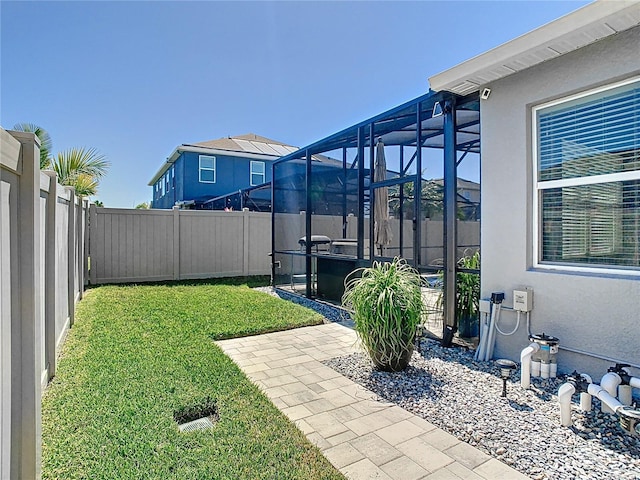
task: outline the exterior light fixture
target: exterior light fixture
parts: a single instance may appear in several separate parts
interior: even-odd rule
[[[443,115],[444,112],[441,104],[439,103],[441,102],[436,102],[434,105],[432,113],[432,118],[437,117]]]
[[[507,393],[506,386],[507,381],[510,377],[512,371],[516,369],[516,363],[510,360],[506,359],[499,359],[495,361],[496,365],[500,368],[500,374],[503,381],[503,386],[502,397],[506,397]]]

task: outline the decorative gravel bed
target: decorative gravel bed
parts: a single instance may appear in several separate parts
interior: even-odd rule
[[[502,383],[497,367],[491,362],[473,362],[473,352],[458,348],[442,348],[438,341],[422,339],[413,355],[410,366],[402,373],[385,373],[374,370],[367,356],[363,354],[355,354],[326,361],[327,365],[382,397],[426,419],[435,425],[535,479],[640,479],[640,439],[629,436],[619,429],[615,416],[599,412],[600,402],[594,398],[592,413],[579,412],[576,404],[573,411],[574,427],[566,428],[559,425],[559,409],[556,394],[564,379],[543,380],[532,379],[532,390],[523,390],[516,381],[519,377],[519,369],[512,374],[513,381],[508,381],[508,398],[501,397]]]
[[[410,366],[402,373],[387,373],[374,370],[367,356],[361,353],[332,359],[324,363],[343,375],[364,386],[384,399],[420,416],[460,439],[493,456],[534,479],[611,479],[640,480],[640,438],[626,435],[618,426],[616,416],[600,413],[600,400],[593,398],[593,411],[584,414],[577,407],[578,396],[574,397],[573,413],[574,426],[569,428],[561,427],[556,393],[564,378],[548,380],[532,379],[532,390],[523,390],[518,383],[520,371],[516,370],[509,381],[507,398],[501,397],[502,383],[498,369],[493,362],[474,362],[473,352],[460,348],[442,348],[437,340],[421,339],[414,352]],[[345,322],[344,310],[277,290],[277,295],[312,308],[333,321]]]

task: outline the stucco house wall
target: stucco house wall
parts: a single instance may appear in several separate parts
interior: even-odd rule
[[[482,194],[483,210],[481,232],[482,248],[481,298],[488,298],[492,292],[505,292],[505,305],[512,305],[512,289],[526,286],[534,289],[534,303],[531,315],[532,333],[543,333],[559,337],[561,344],[558,360],[558,371],[566,373],[577,369],[599,378],[613,362],[595,356],[605,357],[640,365],[640,350],[638,343],[640,328],[640,276],[595,274],[543,270],[534,268],[533,261],[534,236],[533,219],[537,212],[533,212],[533,157],[532,108],[543,103],[640,75],[640,27],[635,27],[574,51],[483,86],[492,89],[489,98],[481,102],[482,154]],[[509,337],[497,335],[494,358],[506,357],[519,361],[519,353],[528,343],[526,321],[523,317],[517,332]],[[510,330],[515,324],[515,314],[503,311],[501,321],[502,330]],[[591,353],[596,356],[578,354],[563,350],[562,346]]]

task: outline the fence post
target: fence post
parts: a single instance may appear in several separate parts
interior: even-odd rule
[[[180,280],[181,277],[180,272],[180,207],[176,206],[172,207],[173,213],[173,276],[174,280]]]
[[[82,289],[81,291],[83,296],[85,288],[88,283],[88,263],[89,241],[90,236],[89,223],[89,202],[86,198],[83,203],[82,213],[84,221],[82,226],[84,233],[84,247],[82,261]]]
[[[249,275],[249,271],[250,239],[250,219],[249,215],[250,213],[248,208],[242,210],[243,216],[243,276],[247,277]]]
[[[46,171],[45,174],[49,176],[49,184],[46,214],[45,259],[45,264],[44,271],[45,279],[44,283],[45,287],[45,330],[44,334],[45,350],[45,355],[48,365],[48,381],[55,376],[56,370],[56,318],[58,307],[57,289],[58,281],[58,275],[56,269],[56,263],[58,248],[59,248],[56,231],[56,227],[58,219],[57,212],[58,186],[56,173],[52,171]]]
[[[83,218],[83,208],[85,200],[82,196],[78,196],[78,205],[76,210],[77,214],[76,232],[77,243],[76,262],[77,284],[77,297],[78,301],[82,299],[84,288],[84,277],[83,279],[84,267],[83,263],[84,255],[85,233]]]
[[[40,478],[41,444],[41,375],[39,360],[42,351],[40,325],[42,295],[41,288],[40,244],[41,240],[40,223],[40,196],[39,141],[33,133],[12,132],[11,135],[21,143],[22,170],[19,181],[18,200],[19,221],[18,232],[18,262],[20,275],[19,290],[19,312],[12,321],[11,363],[13,372],[12,379],[12,400],[11,443],[13,451],[11,457],[11,479]]]
[[[75,188],[66,186],[64,189],[69,192],[68,221],[68,232],[67,236],[68,254],[67,289],[69,320],[69,327],[73,327],[75,312],[75,283],[76,259],[77,261],[75,244],[76,234]]]
[[[89,240],[88,264],[89,272],[89,280],[92,285],[96,285],[97,273],[96,275],[97,269],[96,257],[98,237],[97,226],[98,228],[97,212],[97,208],[95,204],[91,204],[89,213],[90,217],[89,222],[90,229]]]

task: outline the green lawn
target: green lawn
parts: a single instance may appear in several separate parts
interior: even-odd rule
[[[308,309],[252,290],[248,286],[200,283],[192,285],[108,286],[91,289],[78,305],[75,324],[66,340],[56,376],[43,396],[43,478],[49,479],[343,479],[340,474],[214,344],[212,338],[227,338],[320,323],[321,317]],[[215,399],[220,419],[211,430],[180,434],[173,414],[208,398]]]

